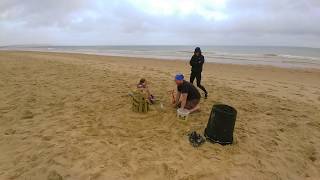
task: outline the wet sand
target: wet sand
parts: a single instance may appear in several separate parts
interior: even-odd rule
[[[100,56],[78,54],[0,51],[0,179],[43,180],[56,173],[64,179],[78,180],[131,179],[283,179],[320,179],[320,70],[304,69],[286,69],[264,66],[252,66],[213,64],[205,64],[203,76],[203,84],[209,92],[209,99],[201,99],[201,112],[190,115],[188,122],[181,122],[176,117],[175,110],[170,107],[170,97],[166,91],[174,89],[173,75],[177,72],[183,72],[189,77],[189,68],[188,62]],[[234,134],[235,143],[231,146],[206,143],[196,150],[188,142],[187,135],[192,129],[202,133],[207,123],[211,108],[214,103],[225,103],[235,107],[239,111]],[[131,100],[128,94],[142,76],[150,81],[150,89],[164,105],[163,110],[159,104],[151,106],[151,111],[146,114],[139,114],[131,111]]]

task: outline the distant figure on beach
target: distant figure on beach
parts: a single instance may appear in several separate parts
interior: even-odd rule
[[[200,109],[200,107],[199,105],[201,96],[199,92],[196,87],[192,84],[184,80],[184,75],[182,74],[178,74],[175,76],[175,80],[177,87],[176,100],[173,102],[175,107],[177,108],[178,107],[182,109],[186,109],[191,113],[196,111]]]
[[[148,98],[149,103],[153,104],[155,102],[155,98],[150,92],[149,88],[148,88],[146,79],[142,78],[137,85],[138,90],[139,90],[146,95],[147,100]]]
[[[205,94],[205,98],[209,97],[208,96],[208,93],[205,88],[201,84],[201,75],[203,67],[204,61],[205,61],[201,51],[200,47],[197,47],[194,52],[194,54],[191,59],[190,62],[190,66],[192,66],[191,70],[190,83],[194,84],[193,83],[195,78],[196,79],[197,85]]]

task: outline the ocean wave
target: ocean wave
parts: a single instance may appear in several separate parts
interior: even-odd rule
[[[316,61],[320,61],[320,58],[313,57],[303,56],[288,55],[284,54],[285,55],[277,55],[280,57],[291,59],[306,60]]]
[[[280,56],[278,54],[274,54],[270,53],[272,54],[263,54],[263,56],[270,57],[275,57]]]
[[[70,47],[58,46],[47,46],[45,47],[13,47],[15,48],[1,47],[0,49],[5,50],[19,50],[36,51],[59,52],[81,53],[88,54],[106,55],[113,56],[136,57],[146,58],[169,59],[178,59],[188,61],[193,54],[193,50],[187,50],[183,48],[173,48],[171,49],[167,47],[162,49],[157,47],[157,48],[149,47],[151,48],[122,47],[118,48],[114,47],[97,47],[75,46]],[[210,50],[205,50],[204,53],[207,62],[230,63],[243,64],[270,65],[291,66],[291,65],[304,67],[307,66],[311,67],[316,66],[320,69],[320,57],[299,56],[290,54],[280,53],[247,53],[229,52]]]

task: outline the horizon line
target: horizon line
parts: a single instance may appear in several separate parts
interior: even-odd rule
[[[93,44],[87,45],[75,45],[69,44],[65,45],[61,44],[14,44],[12,45],[0,45],[0,48],[21,47],[96,47],[94,46],[99,47],[97,46],[104,47],[102,46],[110,47],[114,46],[115,47],[121,47],[130,46],[132,47],[137,46],[135,47],[144,46],[160,46],[158,47],[164,46],[168,46],[166,47],[173,46],[197,46],[204,47],[208,46],[225,47],[281,47],[300,48],[309,48],[320,49],[320,47],[313,46],[299,46],[279,45],[237,45],[223,44],[225,45],[209,44],[197,45],[191,44],[187,45],[177,44],[133,44],[113,44],[115,45],[109,44],[104,44],[91,45]]]

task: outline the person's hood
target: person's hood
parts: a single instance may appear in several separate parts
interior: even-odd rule
[[[201,55],[201,51],[200,47],[196,47],[194,52],[196,52],[194,53],[200,52]]]

